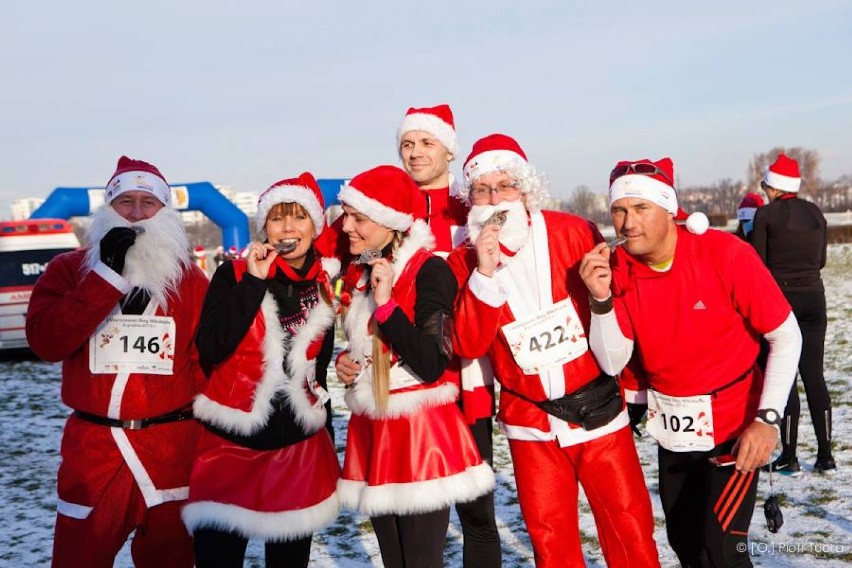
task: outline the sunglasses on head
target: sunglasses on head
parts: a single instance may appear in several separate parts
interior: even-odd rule
[[[669,178],[668,174],[654,164],[642,162],[617,166],[613,169],[610,175],[610,183],[617,178],[632,172],[636,174],[649,176],[660,175],[671,185],[673,185],[673,181]]]

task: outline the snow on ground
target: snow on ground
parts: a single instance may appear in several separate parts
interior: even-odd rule
[[[852,353],[850,349],[852,313],[852,244],[830,246],[829,262],[823,274],[827,290],[829,324],[826,342],[826,378],[833,398],[835,455],[840,470],[835,477],[824,477],[811,472],[815,454],[815,440],[807,412],[802,412],[799,458],[806,472],[799,478],[774,476],[776,492],[780,493],[786,523],[777,535],[767,531],[761,506],[769,489],[765,476],[760,481],[758,502],[752,524],[750,545],[755,565],[771,567],[805,566],[846,567],[852,559],[852,394],[848,388],[852,378]],[[55,477],[61,432],[68,410],[59,401],[60,365],[32,361],[0,362],[0,500],[5,506],[5,517],[0,523],[0,566],[45,566],[49,564],[55,509]],[[366,518],[344,511],[333,525],[315,536],[311,566],[334,568],[381,567],[377,543]],[[533,567],[531,547],[517,503],[510,457],[504,436],[495,433],[496,507],[506,567]],[[656,521],[656,538],[663,566],[677,566],[677,560],[667,544],[662,512],[657,492],[656,447],[647,435],[636,441],[653,502]],[[604,566],[597,542],[593,518],[584,497],[579,504],[584,549],[588,566]],[[348,413],[342,403],[342,391],[331,376],[335,406],[336,445],[342,457]],[[461,534],[457,519],[453,513],[445,553],[447,567],[461,566]],[[246,566],[262,566],[262,546],[253,542],[249,547]],[[121,568],[132,566],[126,546],[115,564]]]

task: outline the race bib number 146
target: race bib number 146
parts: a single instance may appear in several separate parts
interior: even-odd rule
[[[169,317],[134,315],[116,315],[107,318],[102,322],[89,342],[89,366],[92,373],[110,374],[124,372],[168,375],[173,374],[175,326],[173,318]]]

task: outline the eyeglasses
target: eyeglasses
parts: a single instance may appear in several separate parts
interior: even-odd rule
[[[470,197],[472,201],[477,201],[481,202],[489,199],[491,194],[495,193],[500,197],[504,198],[512,196],[518,188],[518,182],[503,182],[496,187],[492,187],[485,185],[480,185],[472,186],[470,190]]]
[[[673,185],[673,181],[669,178],[668,174],[653,164],[641,162],[624,165],[620,165],[613,169],[610,175],[610,183],[616,179],[631,172],[636,174],[649,176],[660,175],[671,185]]]

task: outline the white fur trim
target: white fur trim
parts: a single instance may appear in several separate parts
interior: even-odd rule
[[[162,503],[187,499],[189,492],[189,486],[165,489],[157,489],[129,440],[125,431],[121,428],[111,427],[110,431],[123,458],[131,472],[138,486],[147,507],[153,507]]]
[[[57,502],[57,514],[80,520],[88,518],[94,507],[77,504],[66,501],[58,497]]]
[[[412,415],[426,408],[433,408],[455,402],[458,397],[458,388],[455,384],[447,383],[437,386],[396,393],[390,392],[387,409],[383,412],[376,407],[372,387],[372,374],[365,374],[354,386],[345,393],[345,400],[348,406],[354,413],[367,416],[374,419],[393,419]]]
[[[767,168],[763,180],[765,183],[771,187],[781,191],[795,193],[799,191],[801,183],[801,178],[782,175],[774,172]]]
[[[677,197],[674,188],[666,183],[646,175],[630,174],[616,178],[612,183],[609,190],[609,204],[611,205],[619,199],[629,197],[645,199],[658,205],[673,215],[677,214],[678,208]]]
[[[117,373],[111,389],[109,402],[107,412],[107,417],[114,419],[120,419],[124,393],[128,383],[131,372],[126,370]],[[142,314],[144,316],[153,316],[157,314],[158,306],[153,300],[149,301]],[[121,312],[117,303],[112,312],[106,317],[111,317]],[[94,335],[89,341],[95,341]]]
[[[307,394],[307,380],[313,380],[315,362],[307,360],[305,356],[309,344],[333,325],[334,311],[322,301],[310,311],[306,321],[293,340],[279,323],[276,302],[268,292],[262,301],[261,308],[266,325],[266,332],[263,340],[264,374],[257,386],[251,410],[247,412],[221,404],[202,394],[196,398],[193,407],[196,418],[235,434],[250,435],[260,430],[267,422],[272,412],[272,400],[278,391],[286,394],[297,421],[308,435],[324,426],[327,412],[323,406],[311,403]],[[288,377],[284,370],[283,363],[286,352],[292,378]]]
[[[308,384],[315,380],[316,360],[307,360],[306,355],[308,348],[312,342],[321,338],[334,324],[335,312],[333,308],[320,299],[318,304],[312,309],[305,323],[298,331],[290,346],[287,358],[291,377],[286,379],[282,389],[286,394],[297,421],[306,433],[315,432],[324,426],[326,421],[326,410],[321,401],[311,402],[307,394]]]
[[[703,212],[694,212],[688,216],[685,224],[689,232],[698,235],[705,234],[709,227],[709,219]]]
[[[131,284],[105,264],[99,260],[96,260],[91,270],[93,272],[100,276],[118,290],[125,294],[129,293],[134,288]]]
[[[282,203],[297,203],[305,209],[310,217],[314,226],[314,238],[318,237],[324,226],[324,211],[313,190],[305,186],[281,184],[267,190],[260,196],[255,218],[257,234],[265,240],[267,236],[264,228],[269,211],[276,205]]]
[[[412,131],[423,131],[429,133],[445,146],[446,148],[454,157],[458,155],[459,149],[457,135],[455,130],[451,125],[434,115],[426,113],[413,113],[405,116],[397,132],[397,147],[401,154],[400,147],[402,139],[405,133]]]
[[[495,483],[494,472],[487,463],[481,463],[462,472],[447,477],[407,483],[393,483],[376,486],[364,486],[360,492],[357,508],[361,513],[370,516],[386,514],[396,514],[403,515],[428,512],[438,510],[460,502],[469,502],[493,490]]]
[[[540,442],[557,440],[561,447],[567,447],[584,443],[613,433],[630,424],[626,409],[623,410],[611,421],[603,426],[590,431],[580,428],[573,428],[566,422],[555,417],[548,415],[549,431],[543,431],[533,427],[509,424],[503,422],[499,422],[500,431],[508,438],[512,440]]]
[[[636,404],[647,404],[647,389],[635,390],[624,388],[624,398],[627,403]]]
[[[492,365],[488,356],[483,356],[475,359],[460,358],[461,367],[460,370],[462,390],[469,392],[473,392],[477,389],[484,388],[494,384],[494,374]]]
[[[504,305],[507,300],[507,292],[501,288],[495,274],[494,276],[490,278],[481,273],[475,268],[468,280],[468,287],[475,297],[487,305],[494,308],[498,308]]]
[[[372,353],[372,337],[369,333],[369,321],[375,311],[376,306],[371,293],[359,292],[354,292],[348,313],[343,322],[343,329],[350,343],[349,350],[355,360],[359,362],[363,362],[364,355]],[[421,249],[429,250],[434,247],[434,237],[428,225],[423,220],[417,220],[413,225],[400,246],[394,253],[394,260],[391,266],[394,273],[394,285],[398,280],[405,267],[417,251]]]
[[[414,221],[413,215],[409,213],[404,213],[391,208],[377,200],[369,197],[356,188],[350,185],[344,185],[338,196],[339,202],[347,204],[377,223],[393,230],[404,231],[408,230]]]
[[[337,482],[337,494],[342,507],[351,510],[358,510],[361,493],[365,489],[367,485],[365,481],[358,481],[339,478]]]
[[[523,157],[515,152],[508,150],[490,150],[476,155],[465,164],[463,170],[463,174],[468,186],[478,178],[489,173],[500,171],[505,171],[511,169],[523,169],[528,163]]]
[[[137,170],[124,172],[111,178],[106,187],[105,192],[105,201],[108,205],[121,194],[131,191],[144,191],[152,194],[162,203],[167,206],[171,206],[171,188],[162,178],[150,172]]]
[[[235,532],[250,539],[255,538],[268,541],[289,541],[309,536],[331,524],[336,518],[340,509],[340,502],[336,493],[332,493],[328,498],[312,506],[296,510],[276,512],[260,512],[230,504],[207,501],[191,502],[184,506],[181,513],[182,520],[190,533],[199,528],[210,528],[230,532]]]
[[[341,267],[341,263],[339,259],[332,257],[323,257],[320,259],[322,270],[326,272],[330,279],[336,278],[340,273]]]

